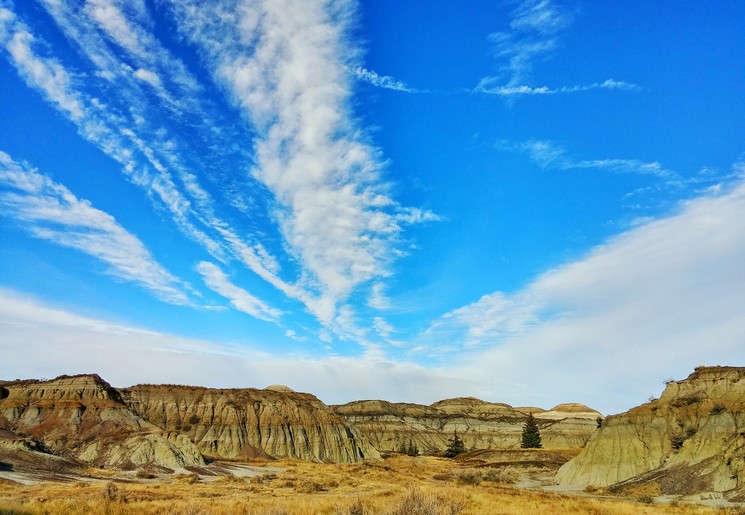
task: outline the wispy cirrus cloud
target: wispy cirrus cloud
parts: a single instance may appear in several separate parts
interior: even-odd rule
[[[350,102],[359,52],[349,41],[354,3],[309,3],[300,14],[273,1],[217,2],[209,13],[196,2],[157,1],[156,5],[198,50],[204,65],[227,98],[245,117],[240,123],[226,123],[212,106],[214,83],[201,84],[155,35],[151,4],[118,0],[92,0],[83,4],[39,0],[78,54],[94,68],[76,72],[76,66],[55,56],[55,50],[9,9],[2,10],[0,39],[19,75],[77,125],[78,133],[119,163],[126,178],[144,190],[156,206],[168,212],[177,227],[221,262],[237,261],[290,298],[301,302],[328,330],[357,339],[362,332],[344,304],[351,294],[388,277],[391,262],[404,253],[398,248],[405,226],[440,220],[430,211],[401,206],[393,199],[383,173],[385,161],[356,121]],[[202,185],[207,181],[219,185],[227,203],[215,202],[213,191]],[[260,232],[251,230],[259,216],[264,223]],[[191,151],[196,140],[204,152]],[[225,217],[225,205],[237,208]]]
[[[421,91],[410,87],[404,82],[396,79],[390,76],[380,75],[373,70],[369,70],[359,66],[354,68],[354,75],[359,80],[380,88],[403,92],[410,93],[420,93]]]
[[[554,0],[521,0],[510,14],[510,30],[497,32],[490,35],[489,40],[493,46],[495,58],[501,63],[500,74],[483,77],[473,89],[475,93],[491,94],[511,99],[523,96],[566,94],[598,90],[634,91],[641,89],[637,84],[610,79],[585,85],[554,87],[533,85],[533,70],[536,63],[550,58],[559,47],[559,35],[572,24],[574,16],[572,12]]]
[[[290,289],[276,274],[278,267],[276,260],[259,241],[248,242],[238,236],[238,232],[216,214],[213,198],[199,183],[209,171],[204,163],[163,126],[152,127],[147,120],[164,118],[158,110],[161,102],[152,102],[148,92],[140,88],[139,83],[144,81],[157,90],[156,98],[173,97],[171,92],[165,90],[165,84],[176,85],[174,90],[179,96],[177,122],[183,126],[183,116],[209,120],[213,113],[195,96],[201,89],[178,61],[170,57],[155,39],[144,31],[147,20],[132,24],[118,8],[119,2],[101,0],[94,4],[86,4],[88,11],[68,4],[45,2],[46,8],[65,33],[96,68],[100,81],[87,81],[86,86],[57,59],[39,54],[46,45],[32,34],[28,26],[7,9],[2,11],[2,36],[12,64],[31,87],[38,90],[75,123],[81,136],[93,143],[120,164],[126,177],[146,192],[154,203],[170,214],[176,226],[219,260],[237,259],[281,289]],[[220,126],[210,124],[197,126],[199,137],[205,137],[205,147],[234,149]],[[107,33],[115,43],[125,46],[133,58],[138,58],[151,68],[160,70],[160,75],[140,67],[137,71],[121,60],[106,38]],[[143,16],[144,7],[130,4],[129,13]],[[107,89],[110,83],[115,84],[115,95]],[[106,29],[102,35],[99,23]],[[124,37],[125,32],[137,37]],[[193,172],[187,165],[195,166]]]
[[[493,77],[484,77],[477,85],[473,91],[479,93],[490,94],[505,97],[509,97],[539,95],[552,95],[570,93],[582,92],[594,90],[610,90],[633,91],[641,89],[638,85],[631,83],[609,79],[601,83],[594,83],[587,85],[566,86],[557,88],[551,88],[544,86],[537,87],[524,85],[500,85],[501,81],[497,78]]]
[[[218,267],[212,263],[202,261],[197,266],[197,270],[202,276],[207,286],[214,291],[229,300],[231,305],[236,309],[259,319],[269,321],[275,321],[282,315],[281,311],[270,306],[244,289],[239,287],[232,283],[224,272]]]
[[[130,181],[148,192],[153,200],[169,212],[177,225],[182,231],[218,255],[224,253],[220,246],[190,219],[191,202],[181,191],[168,170],[157,157],[144,138],[138,136],[135,130],[136,123],[129,116],[82,90],[80,77],[68,71],[61,62],[53,57],[40,55],[38,48],[47,46],[39,43],[26,24],[17,19],[14,13],[4,8],[0,20],[3,24],[1,43],[7,51],[12,64],[29,86],[37,90],[76,125],[81,136],[97,146],[122,166],[122,170]],[[133,107],[141,103],[135,99],[129,98]]]
[[[293,256],[302,266],[303,272],[297,284],[303,289],[307,307],[318,319],[328,325],[348,319],[336,308],[358,287],[374,279],[388,275],[390,261],[397,255],[396,244],[404,224],[434,219],[430,213],[412,217],[413,211],[398,205],[389,195],[382,179],[383,159],[355,122],[349,105],[356,49],[349,44],[348,37],[354,3],[344,1],[331,5],[315,0],[305,5],[301,14],[281,2],[239,2],[237,10],[233,2],[218,3],[215,8],[219,16],[207,13],[195,2],[168,2],[182,34],[202,50],[205,63],[256,128],[258,136],[254,144],[256,164],[251,173],[273,193],[281,232]]]
[[[654,176],[674,182],[678,181],[677,174],[656,161],[646,162],[635,159],[628,159],[610,158],[586,160],[573,158],[564,147],[552,141],[546,140],[529,140],[521,142],[502,141],[497,143],[497,148],[526,154],[535,163],[542,168],[565,170],[578,169],[597,169],[620,173],[631,173]]]
[[[163,301],[179,305],[190,305],[189,287],[170,273],[156,261],[142,241],[119,225],[111,215],[95,208],[88,201],[79,199],[63,185],[59,184],[25,164],[16,162],[7,154],[0,151],[0,207],[0,213],[16,221],[35,237],[83,252],[107,264],[107,273],[115,277],[138,284]]]

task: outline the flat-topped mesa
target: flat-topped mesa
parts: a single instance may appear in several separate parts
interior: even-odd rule
[[[561,468],[555,479],[561,484],[609,486],[620,489],[643,483],[652,483],[664,494],[690,494],[710,491],[723,492],[730,499],[745,501],[745,368],[729,367],[699,367],[684,381],[669,381],[660,398],[606,419],[601,428],[579,455]]]
[[[168,434],[132,413],[123,403],[118,392],[97,375],[79,375],[75,376],[62,376],[49,381],[13,381],[4,383],[0,403],[0,429],[5,430],[2,446],[20,448],[17,442],[27,442],[20,447],[47,450],[53,454],[96,466],[128,468],[149,465],[155,465],[173,469],[205,464],[203,456],[188,439],[176,434]]]
[[[205,455],[219,458],[286,457],[325,462],[351,463],[366,459],[377,459],[381,456],[358,431],[312,394],[294,392],[286,387],[271,386],[265,389],[219,389],[166,385],[140,385],[120,390],[123,399],[133,412],[164,430],[178,432],[188,436]]]
[[[378,400],[357,401],[334,407],[336,411],[368,437],[373,445],[381,452],[397,451],[415,446],[422,453],[438,454],[444,451],[456,432],[467,449],[510,449],[519,448],[523,426],[527,418],[527,412],[502,403],[491,403],[471,397],[460,397],[436,402],[428,406],[408,403],[394,403]],[[599,413],[585,407],[589,412],[568,409],[561,413],[557,406],[552,412],[536,409],[551,415],[540,421],[544,448],[581,448],[597,428],[596,418],[601,417]]]

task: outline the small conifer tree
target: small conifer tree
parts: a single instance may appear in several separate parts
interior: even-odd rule
[[[458,436],[455,430],[453,438],[450,439],[448,447],[444,453],[445,457],[453,458],[457,456],[466,452],[464,443]]]
[[[542,447],[540,431],[534,417],[531,412],[528,417],[528,418],[523,427],[521,443],[521,448],[540,448]]]

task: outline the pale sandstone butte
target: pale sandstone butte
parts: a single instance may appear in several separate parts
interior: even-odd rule
[[[189,437],[206,456],[219,458],[286,457],[325,462],[351,463],[366,459],[380,459],[379,453],[360,432],[313,395],[295,392],[286,387],[276,385],[266,389],[212,389],[197,387],[166,385],[139,385],[119,390],[124,401],[134,413],[166,431],[178,432]]]
[[[522,430],[528,413],[532,411],[539,422],[544,449],[582,448],[598,426],[596,420],[601,414],[580,404],[560,405],[548,411],[539,408],[519,409],[506,404],[486,402],[472,397],[462,397],[438,401],[428,406],[408,403],[395,403],[379,400],[357,401],[335,407],[336,411],[368,437],[372,444],[381,452],[396,451],[414,444],[420,452],[434,454],[444,451],[456,432],[463,441],[466,449],[515,449],[520,447]]]
[[[174,469],[205,464],[204,458],[197,448],[183,435],[165,432],[135,415],[124,405],[118,392],[97,375],[63,376],[50,381],[31,381],[5,382],[0,393],[0,448],[21,452],[44,452],[99,466],[128,468],[146,465],[154,465]]]
[[[602,486],[617,485],[621,488],[635,484],[655,482],[663,494],[689,494],[703,492],[724,492],[729,499],[745,500],[745,368],[727,367],[699,367],[686,380],[669,382],[660,398],[620,414],[606,418],[601,428],[577,457],[563,466],[555,477],[558,483]]]

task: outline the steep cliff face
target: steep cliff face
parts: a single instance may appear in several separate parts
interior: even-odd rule
[[[424,453],[438,453],[446,449],[455,432],[464,442],[466,449],[519,449],[522,430],[528,411],[511,407],[506,404],[485,402],[471,397],[441,400],[429,406],[404,403],[392,403],[378,400],[358,401],[335,407],[336,411],[368,437],[373,445],[380,451],[396,451],[411,444]],[[534,416],[538,419],[545,448],[578,448],[583,446],[597,427],[596,419],[602,415],[582,405],[561,405],[549,411],[533,408]]]
[[[379,454],[359,432],[313,395],[294,392],[286,387],[274,386],[264,390],[250,389],[210,389],[197,387],[140,385],[120,390],[124,402],[134,413],[166,431],[176,432],[190,438],[205,455],[214,457],[235,458],[263,456],[286,457],[329,462],[349,463],[367,459],[381,458]]]
[[[144,465],[155,465],[176,469],[191,465],[204,465],[203,456],[187,438],[165,432],[135,415],[124,405],[118,392],[96,375],[64,377],[49,381],[25,381],[4,383],[0,403],[0,435],[5,449],[42,451],[98,466],[129,468]]]
[[[745,499],[745,368],[725,367],[700,367],[684,381],[669,382],[660,398],[619,415],[608,417],[601,428],[579,455],[561,468],[555,479],[561,484],[590,484],[601,486],[641,483],[656,483],[663,494],[686,494],[711,491],[725,492],[730,499]]]

